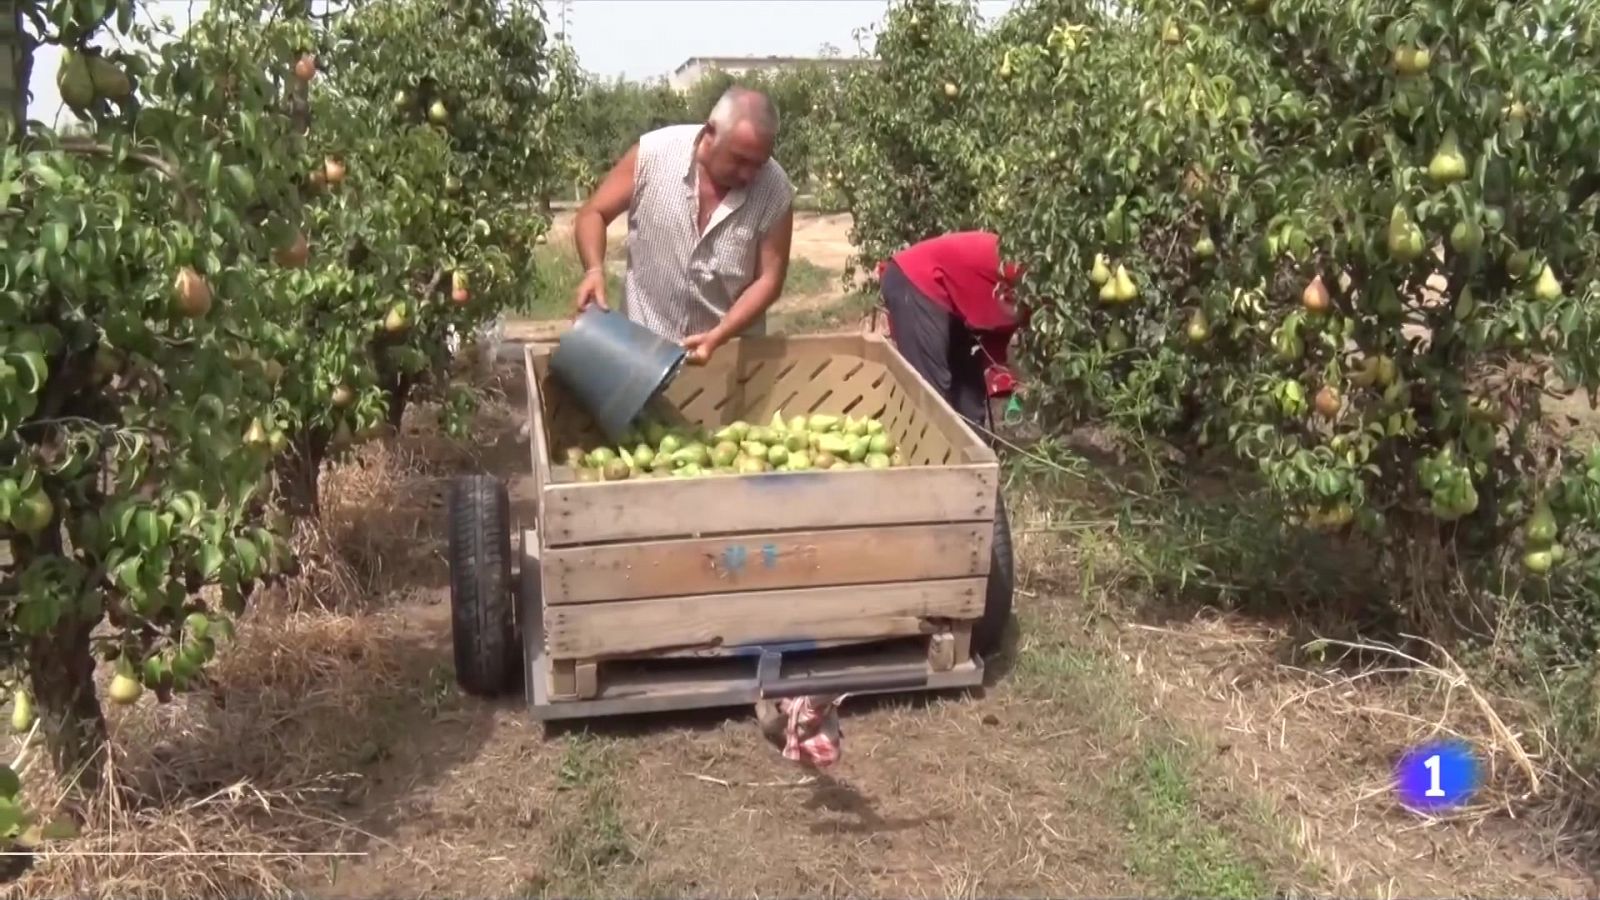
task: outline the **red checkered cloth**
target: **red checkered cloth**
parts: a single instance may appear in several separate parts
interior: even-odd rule
[[[784,731],[785,744],[781,753],[787,759],[813,768],[825,768],[836,763],[842,754],[842,732],[838,715],[838,706],[843,697],[801,697],[779,700],[778,709],[787,719]]]

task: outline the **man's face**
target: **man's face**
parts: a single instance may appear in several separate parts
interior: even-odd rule
[[[772,140],[762,138],[750,122],[741,122],[725,134],[718,134],[714,128],[710,129],[710,140],[703,162],[710,177],[717,186],[726,189],[736,189],[748,186],[772,153]]]

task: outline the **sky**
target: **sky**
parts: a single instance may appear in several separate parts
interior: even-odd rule
[[[643,79],[666,75],[690,56],[812,56],[829,43],[847,57],[870,51],[870,43],[860,51],[854,33],[881,20],[887,5],[886,0],[567,0],[566,26],[583,67],[597,75]],[[63,112],[54,80],[60,57],[56,47],[42,47],[35,55],[29,116],[50,123],[70,121],[70,113]],[[205,8],[205,0],[141,0],[154,17],[167,16],[181,27]],[[986,19],[1003,14],[1016,0],[979,0],[979,10]],[[553,29],[560,27],[561,0],[545,0],[545,9]]]

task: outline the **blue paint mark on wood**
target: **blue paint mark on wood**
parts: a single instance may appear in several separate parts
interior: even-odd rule
[[[729,545],[723,552],[724,567],[729,572],[736,573],[742,570],[746,563],[747,555],[746,548],[742,545]]]
[[[769,570],[775,568],[778,560],[778,551],[775,545],[771,543],[763,544],[761,551],[762,561],[765,568]]]

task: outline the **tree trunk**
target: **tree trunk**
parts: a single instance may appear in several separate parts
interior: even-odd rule
[[[16,0],[8,11],[0,12],[0,114],[10,115],[15,129],[9,137],[13,142],[21,140],[26,120],[32,65],[33,42],[25,30],[24,8],[30,5],[26,0]]]
[[[395,434],[399,434],[409,398],[409,394],[415,382],[415,377],[400,373],[387,388],[388,400],[387,422]]]
[[[285,512],[299,518],[313,518],[320,515],[320,498],[319,483],[321,466],[325,456],[329,437],[324,428],[298,432],[290,441],[289,452],[282,456],[277,466],[276,476],[278,491],[285,505]]]
[[[103,769],[106,726],[94,683],[95,662],[89,639],[100,613],[84,618],[77,603],[68,603],[53,625],[38,634],[25,637],[25,669],[31,687],[38,724],[60,781],[91,791],[99,787]],[[37,557],[61,557],[65,552],[60,511],[34,541],[11,542],[17,570],[23,570]]]
[[[103,771],[104,755],[102,751],[107,738],[106,726],[93,679],[95,663],[91,650],[90,637],[93,624],[67,614],[51,630],[30,640],[28,647],[28,667],[42,732],[59,778],[89,791],[98,787]]]

